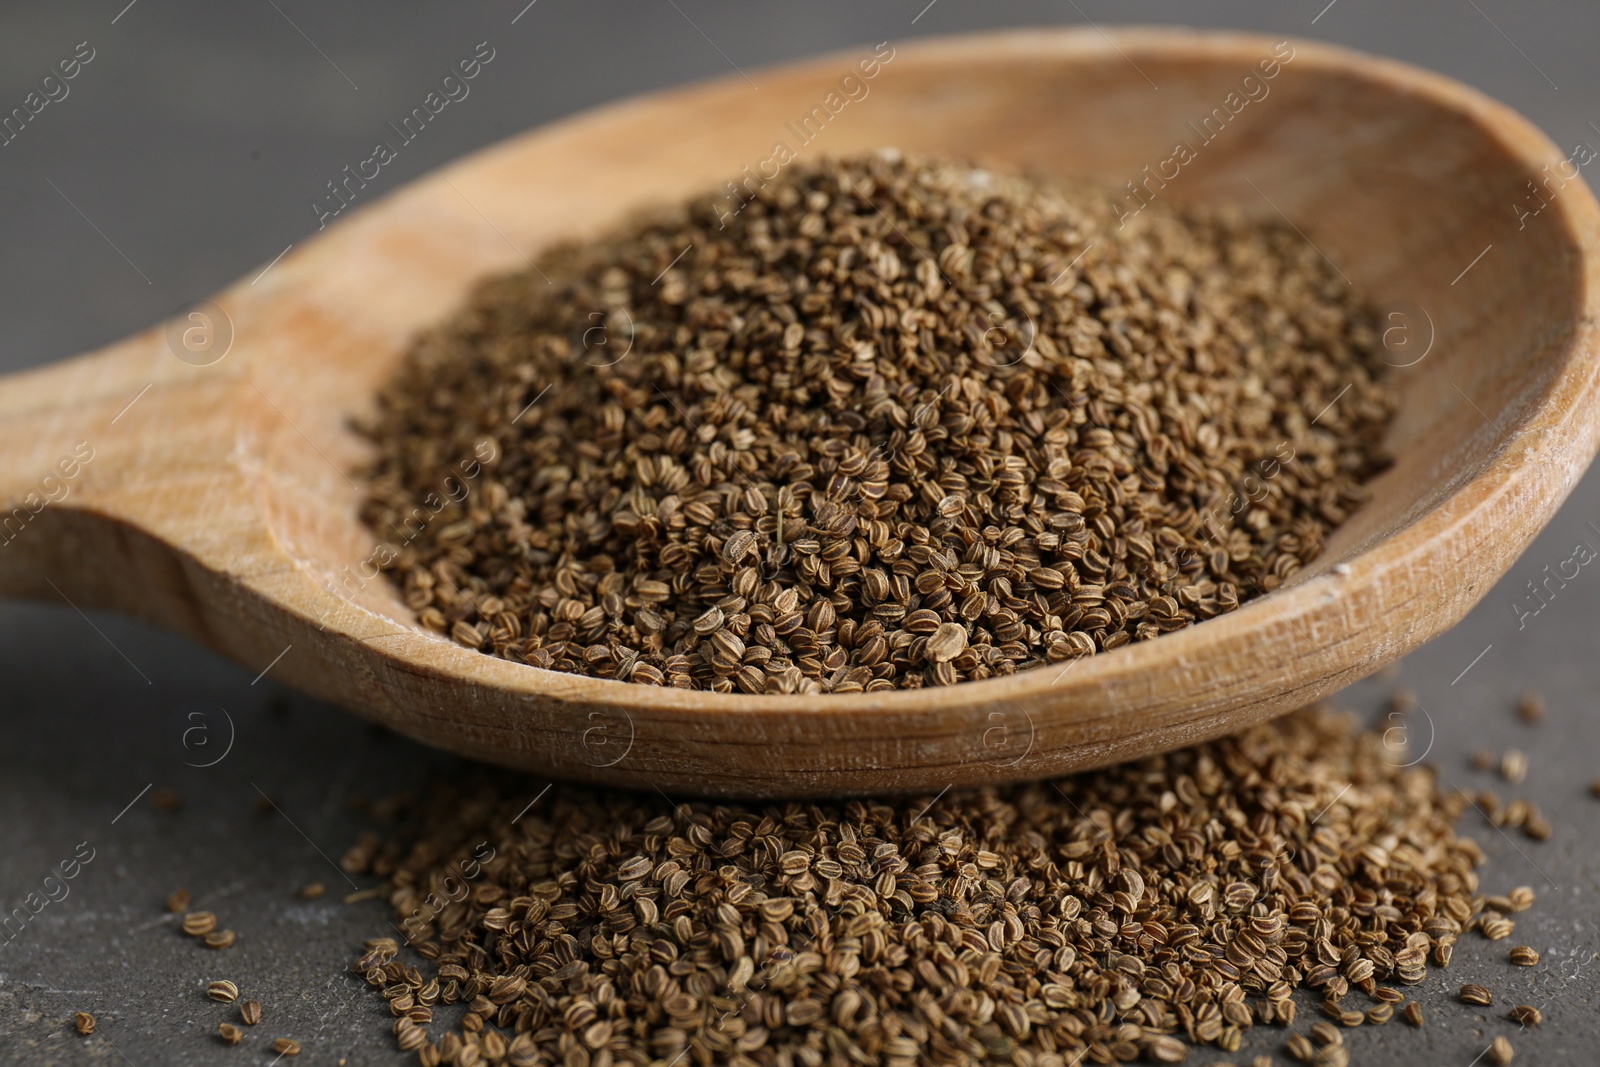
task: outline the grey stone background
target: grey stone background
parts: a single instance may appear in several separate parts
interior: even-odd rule
[[[843,47],[996,26],[1145,22],[1248,28],[1321,38],[1409,60],[1468,81],[1529,115],[1560,143],[1600,145],[1600,76],[1594,72],[1600,5],[1500,0],[1221,2],[893,2],[741,4],[692,0],[485,2],[246,0],[228,5],[187,0],[10,1],[0,8],[0,110],[7,111],[82,40],[96,57],[0,157],[0,369],[11,371],[66,357],[135,331],[259,268],[315,227],[307,200],[480,40],[498,53],[471,91],[382,173],[383,190],[522,129],[631,94]],[[266,1064],[274,1035],[302,1041],[302,1063],[395,1064],[385,1010],[342,970],[363,939],[385,931],[381,903],[341,904],[351,887],[332,863],[368,822],[348,802],[420,787],[431,770],[456,763],[220,660],[183,640],[114,617],[84,617],[67,604],[0,604],[0,908],[9,911],[86,841],[94,858],[15,940],[0,939],[0,1063]],[[1465,623],[1404,662],[1396,677],[1357,685],[1344,700],[1380,720],[1382,695],[1399,683],[1415,689],[1427,714],[1414,737],[1450,782],[1473,790],[1495,783],[1467,765],[1473,749],[1521,747],[1533,770],[1519,792],[1542,805],[1556,829],[1544,845],[1502,835],[1470,811],[1463,824],[1486,848],[1485,889],[1531,884],[1541,896],[1510,942],[1463,941],[1450,972],[1422,993],[1430,1024],[1420,1033],[1395,1024],[1348,1035],[1356,1063],[1471,1065],[1496,1033],[1510,1033],[1521,1064],[1593,1064],[1600,1060],[1600,910],[1600,803],[1585,791],[1600,774],[1600,576],[1587,567],[1522,627],[1512,604],[1581,540],[1600,549],[1600,474],[1586,479],[1544,535]],[[214,954],[177,934],[161,903],[180,884],[241,935],[235,948]],[[227,976],[266,1005],[267,1021],[232,1051],[216,1042],[215,1025],[232,1013],[203,997],[205,982]],[[1510,711],[1518,692],[1541,689],[1551,709],[1544,726],[1526,727]],[[1496,1008],[1466,1008],[1450,992],[1469,979],[1497,990]],[[1517,1032],[1504,1006],[1537,1004],[1547,1019],[1538,1031]],[[1510,943],[1530,943],[1545,955],[1540,968],[1516,970],[1504,961]],[[1280,1030],[1259,1030],[1236,1060],[1282,1048]],[[100,1033],[86,1041],[70,1030],[74,1010],[94,1012]],[[313,880],[329,885],[328,897],[303,903],[294,892]],[[183,799],[175,813],[151,803],[160,788]],[[263,791],[281,810],[254,811]]]

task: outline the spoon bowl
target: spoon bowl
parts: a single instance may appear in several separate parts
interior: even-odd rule
[[[541,774],[681,793],[789,797],[913,791],[1049,776],[1187,745],[1295,709],[1375,670],[1456,623],[1525,548],[1572,488],[1600,442],[1596,311],[1600,213],[1570,157],[1509,109],[1441,76],[1324,45],[1179,30],[1011,32],[881,48],[872,79],[856,66],[871,48],[750,75],[634,99],[518,136],[365,205],[366,190],[350,185],[351,209],[253,280],[241,281],[187,315],[89,355],[4,380],[0,393],[0,592],[132,613],[190,635],[246,665],[440,748]],[[560,674],[485,656],[425,631],[373,560],[380,539],[358,519],[367,444],[350,429],[420,329],[446,316],[484,276],[522,267],[552,242],[594,234],[643,206],[681,199],[770,166],[779,141],[797,153],[849,153],[884,146],[1126,189],[1128,211],[1155,200],[1233,206],[1254,216],[1291,219],[1345,279],[1384,309],[1384,347],[1403,401],[1385,442],[1396,460],[1314,563],[1286,585],[1224,617],[1079,661],[941,689],[808,697],[699,693]]]

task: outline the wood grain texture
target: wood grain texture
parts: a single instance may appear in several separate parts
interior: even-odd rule
[[[516,268],[554,239],[589,235],[636,208],[720,186],[795,138],[784,124],[818,106],[860,56],[850,53],[754,74],[759,93],[738,77],[618,104],[507,141],[357,210],[295,249],[253,286],[247,278],[214,298],[233,325],[228,355],[203,368],[175,358],[160,327],[84,357],[0,382],[0,520],[15,510],[79,441],[95,449],[67,493],[0,536],[0,592],[125,611],[182,631],[259,671],[286,649],[271,675],[441,748],[544,774],[689,794],[796,796],[915,790],[1052,775],[1184,745],[1288,711],[1375,670],[1455,623],[1506,570],[1564,499],[1600,443],[1597,317],[1600,209],[1580,180],[1567,183],[1536,218],[1517,219],[1529,182],[1566,155],[1513,112],[1458,84],[1413,68],[1307,42],[1212,141],[1193,131],[1275,47],[1273,39],[1172,30],[1031,32],[939,40],[901,48],[858,100],[802,151],[840,153],[889,146],[1122,186],[1189,141],[1197,156],[1157,192],[1172,202],[1227,203],[1269,219],[1283,211],[1359,290],[1380,302],[1410,301],[1409,328],[1433,342],[1423,361],[1395,371],[1404,402],[1388,439],[1397,463],[1373,483],[1374,496],[1294,583],[1223,618],[1075,663],[946,689],[816,697],[727,695],[659,689],[547,672],[480,655],[421,631],[385,579],[360,572],[376,538],[357,519],[364,444],[348,427],[419,328],[447,314],[484,274]]]

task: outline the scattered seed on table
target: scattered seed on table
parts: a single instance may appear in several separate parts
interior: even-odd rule
[[[165,903],[166,910],[171,913],[179,913],[186,910],[190,901],[190,895],[188,889],[180,888],[169,895]]]
[[[394,1033],[398,1048],[402,1051],[412,1051],[422,1046],[427,1040],[427,1033],[419,1027],[408,1018],[401,1018],[394,1024]],[[469,1013],[468,1018],[478,1018]],[[481,1018],[479,1022],[481,1027]]]
[[[195,937],[202,937],[215,929],[217,922],[216,916],[210,912],[200,911],[190,913],[185,916],[182,923],[182,929],[185,934]]]
[[[1320,1046],[1329,1046],[1342,1044],[1342,1037],[1339,1030],[1327,1022],[1317,1022],[1311,1027],[1309,1036],[1314,1043]]]
[[[1408,688],[1400,688],[1391,692],[1387,699],[1387,706],[1389,711],[1399,714],[1407,714],[1415,710],[1419,703],[1417,695],[1414,691]]]
[[[1536,691],[1529,691],[1519,698],[1516,709],[1519,716],[1523,721],[1531,725],[1542,722],[1546,713],[1546,704],[1543,695]]]
[[[1592,796],[1600,798],[1600,779],[1595,779],[1590,786],[1590,792]]]
[[[283,1056],[296,1056],[301,1052],[300,1047],[296,1041],[286,1038],[281,1037],[276,1039],[273,1044],[273,1050]]]
[[[1530,812],[1522,827],[1524,834],[1531,839],[1540,842],[1548,840],[1552,833],[1552,828],[1536,805],[1530,803]]]
[[[74,1020],[75,1028],[80,1035],[89,1035],[95,1033],[96,1021],[92,1014],[82,1011],[75,1013]]]
[[[1304,1063],[1310,1063],[1316,1050],[1309,1039],[1304,1034],[1294,1033],[1287,1038],[1285,1045],[1285,1051],[1290,1057]]]
[[[1510,1018],[1525,1026],[1536,1026],[1542,1023],[1542,1014],[1539,1009],[1530,1005],[1517,1005],[1510,1010]]]
[[[318,899],[325,895],[326,889],[325,884],[316,881],[305,886],[300,890],[300,894],[301,899],[309,901]]]
[[[235,943],[237,935],[230,928],[219,931],[213,931],[204,935],[203,942],[206,947],[214,949],[224,949],[230,947]]]
[[[1525,967],[1534,967],[1540,962],[1540,954],[1530,946],[1523,945],[1512,948],[1509,955],[1510,962],[1515,965]]]
[[[1414,1000],[1405,1004],[1402,1014],[1405,1021],[1415,1027],[1422,1027],[1424,1023],[1424,1017],[1422,1009],[1419,1003]]]
[[[1158,1063],[1181,1063],[1187,1056],[1187,1044],[1171,1036],[1158,1036],[1149,1043],[1147,1051],[1151,1059]]]
[[[1512,1062],[1514,1055],[1514,1050],[1508,1039],[1503,1035],[1498,1035],[1492,1042],[1488,1052],[1490,1062],[1500,1067],[1504,1067]]]
[[[1530,804],[1526,799],[1518,798],[1509,802],[1504,809],[1499,812],[1493,821],[1496,826],[1515,829],[1524,827],[1530,815]]]
[[[227,1022],[223,1022],[218,1024],[218,1034],[221,1040],[230,1046],[237,1046],[242,1039],[243,1034],[237,1026]]]
[[[1480,931],[1484,937],[1490,940],[1500,940],[1509,936],[1514,930],[1515,925],[1513,921],[1502,916],[1489,913],[1484,916],[1480,923]]]
[[[1392,1017],[1394,1008],[1391,1003],[1384,1002],[1373,1006],[1366,1011],[1366,1021],[1373,1025],[1385,1025]]]
[[[1493,998],[1489,990],[1478,984],[1469,983],[1461,986],[1458,994],[1461,1001],[1472,1005],[1487,1006],[1492,1004]]]
[[[1498,795],[1492,790],[1484,789],[1477,794],[1476,803],[1491,824],[1499,825],[1504,817],[1504,807]]]
[[[207,994],[211,999],[225,1003],[232,1003],[238,998],[238,989],[236,984],[229,980],[216,980],[207,985]]]
[[[260,1023],[262,1016],[262,1006],[257,1000],[245,1000],[240,1005],[240,1013],[241,1019],[245,1024],[253,1026]]]
[[[1479,748],[1474,752],[1471,762],[1473,769],[1482,772],[1487,772],[1495,766],[1496,759],[1492,751],[1486,748]]]
[[[1537,899],[1534,891],[1530,886],[1518,886],[1505,895],[1508,902],[1513,912],[1521,912],[1527,910]]]
[[[489,777],[441,782],[407,822],[361,849],[351,873],[377,876],[398,924],[456,884],[475,850],[492,841],[496,858],[480,864],[471,891],[408,943],[418,966],[403,966],[398,937],[370,939],[352,967],[390,1007],[396,1045],[448,1063],[438,1041],[496,1052],[505,1038],[504,1063],[562,1062],[568,1049],[609,1050],[617,1061],[689,1059],[697,1034],[727,1033],[728,1017],[747,1021],[767,1044],[739,1054],[795,1060],[825,1032],[891,1059],[964,1062],[993,1026],[1013,1055],[1086,1062],[1172,1055],[1187,1041],[1236,1053],[1249,1026],[1294,1023],[1294,993],[1313,990],[1338,1023],[1377,1024],[1405,996],[1391,983],[1421,983],[1460,932],[1521,895],[1477,896],[1481,849],[1451,826],[1465,806],[1424,768],[1396,768],[1378,738],[1325,711],[1308,711],[1188,750],[1047,782],[902,798],[763,804],[664,801],[649,795],[560,785],[531,812],[521,783]],[[909,1003],[954,1004],[953,995],[981,990],[994,1006],[986,1024],[945,1010],[937,1028],[885,1036],[879,1025]],[[1124,1035],[1060,1028],[1071,1018],[1115,1018],[1135,1004],[1143,1022]],[[457,1028],[430,1043],[424,1028],[449,1007],[468,1009]],[[1202,936],[1222,954],[1174,950]],[[1370,915],[1355,915],[1347,902],[1382,901]],[[1420,1026],[1420,1008],[1406,1002],[1404,1018]],[[1358,990],[1374,999],[1365,1013],[1354,1007]]]
[[[1518,784],[1525,780],[1528,768],[1527,757],[1518,749],[1509,749],[1502,754],[1499,770],[1501,777],[1508,782]]]

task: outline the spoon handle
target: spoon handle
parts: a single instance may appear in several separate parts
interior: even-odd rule
[[[155,525],[149,521],[172,495],[167,486],[182,469],[180,448],[191,447],[203,420],[182,417],[195,398],[182,396],[196,383],[196,369],[173,358],[157,328],[98,351],[0,379],[0,594],[128,611],[158,621],[169,621],[149,593],[157,556],[168,569],[175,554],[164,545],[153,555]]]

